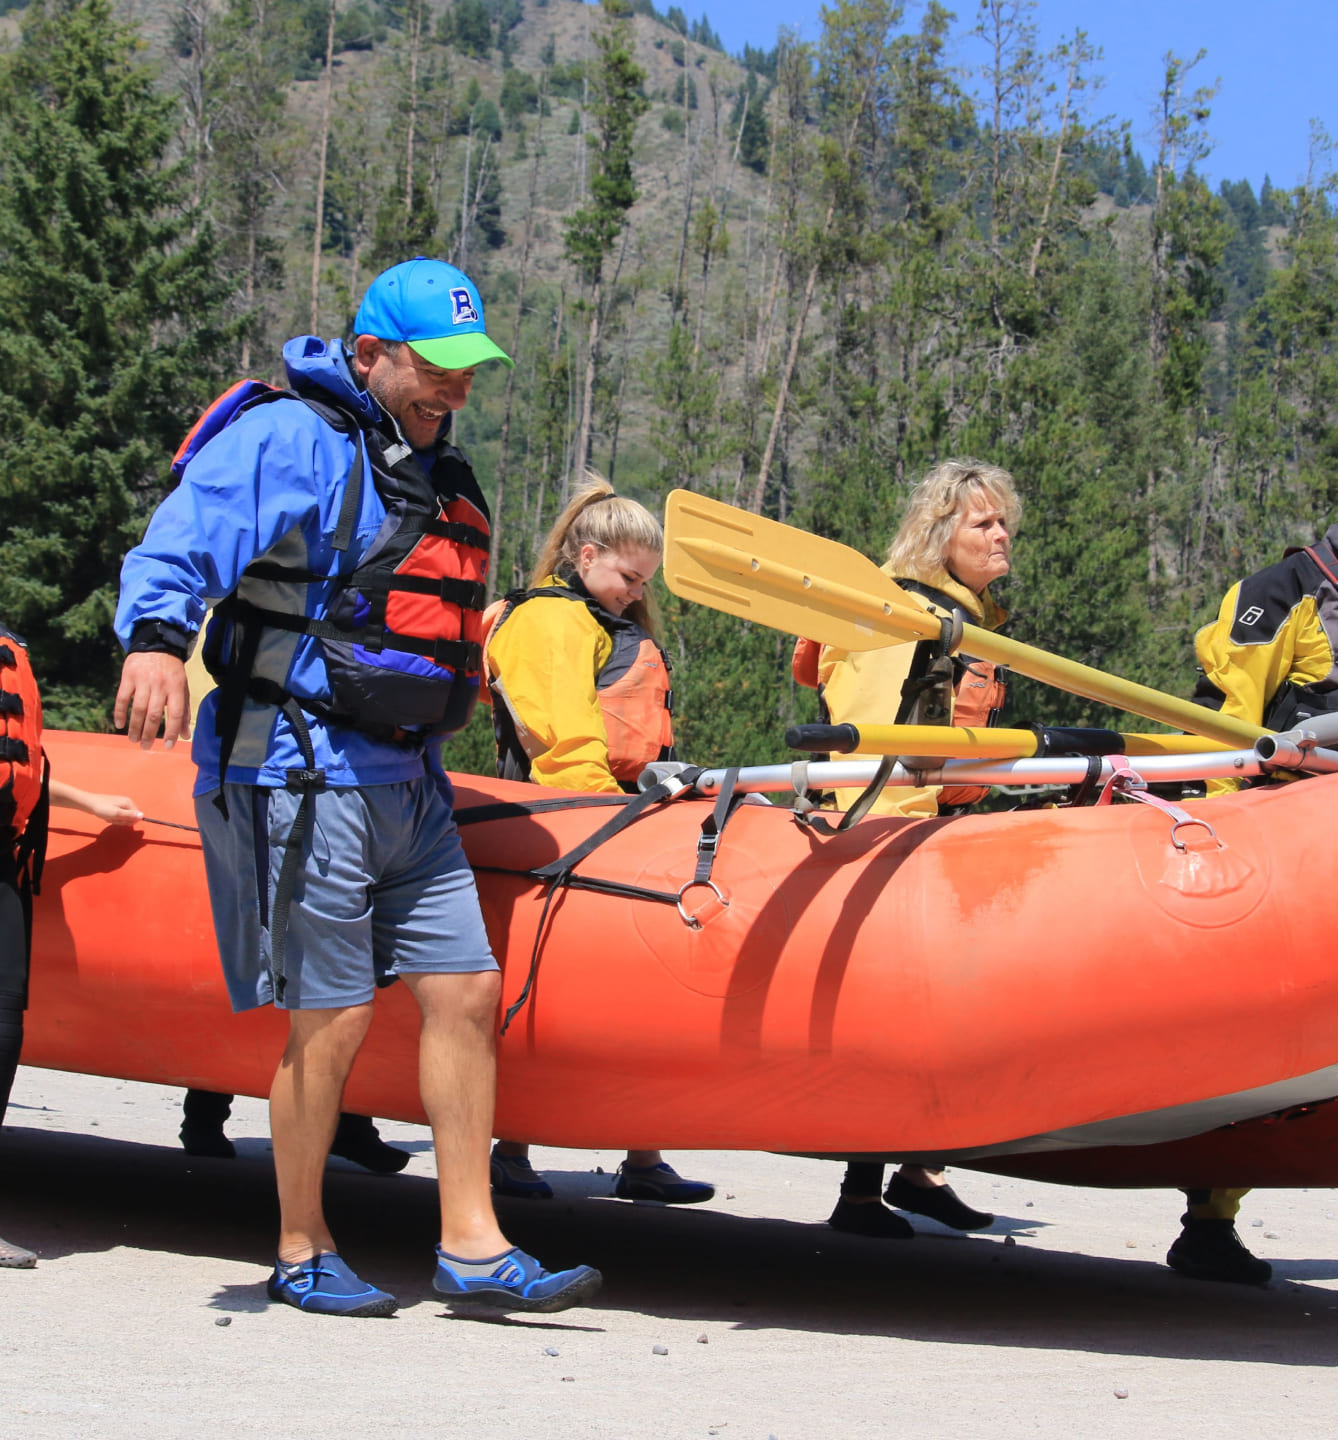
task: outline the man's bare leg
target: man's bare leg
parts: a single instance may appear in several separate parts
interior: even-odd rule
[[[480,1259],[497,1255],[511,1247],[499,1228],[492,1204],[489,1176],[489,1151],[495,1107],[495,1028],[501,981],[497,971],[468,974],[432,974],[403,976],[422,1012],[420,1043],[420,1091],[433,1133],[441,1208],[441,1249],[449,1255]]]
[[[322,1190],[325,1165],[338,1120],[345,1082],[372,1019],[371,1003],[359,1006],[289,1012],[290,1035],[270,1091],[270,1116],[281,1225],[277,1257],[290,1264],[336,1248],[323,1214]]]

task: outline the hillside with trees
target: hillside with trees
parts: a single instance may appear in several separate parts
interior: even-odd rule
[[[0,612],[35,644],[57,724],[104,724],[118,659],[109,628],[119,559],[164,491],[174,443],[214,392],[241,373],[273,377],[279,344],[290,333],[346,334],[362,288],[381,266],[419,252],[453,260],[480,281],[491,332],[519,363],[483,369],[458,433],[495,505],[497,588],[523,581],[539,538],[586,462],[653,507],[680,485],[828,534],[881,559],[909,486],[937,457],[972,453],[1012,469],[1027,507],[1004,600],[1017,637],[1183,695],[1193,683],[1192,637],[1231,580],[1323,530],[1336,510],[1338,258],[1328,137],[1315,133],[1311,176],[1292,191],[1201,179],[1211,107],[1195,57],[1166,56],[1154,152],[1137,152],[1125,117],[1101,117],[1092,96],[1101,61],[1081,33],[1041,54],[1028,0],[986,0],[961,21],[932,0],[911,24],[890,0],[839,0],[813,45],[783,33],[726,56],[708,20],[634,0],[144,0],[115,17],[104,0],[43,0],[7,18],[13,40],[0,72],[0,345]],[[811,714],[812,697],[791,686],[786,639],[661,596],[685,752],[702,761],[781,759],[783,725]],[[1074,723],[1112,718],[1074,698],[1019,685],[1018,718]],[[478,724],[450,752],[458,768],[488,768],[491,742]],[[964,75],[947,58],[970,30],[986,63]]]

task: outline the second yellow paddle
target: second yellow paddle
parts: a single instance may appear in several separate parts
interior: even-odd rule
[[[939,636],[940,623],[865,556],[851,548],[687,491],[672,491],[666,504],[664,576],[670,591],[680,596],[771,628],[849,650],[863,650]],[[1060,689],[1233,747],[1250,745],[1267,730],[974,626],[964,624],[951,649],[1000,664]]]
[[[1192,755],[1238,748],[1193,735],[1108,732],[1101,730],[1055,729],[985,729],[945,726],[905,725],[842,725],[800,725],[786,731],[786,742],[791,748],[832,753],[985,760],[1080,755],[1102,756],[1116,754],[1129,756]]]

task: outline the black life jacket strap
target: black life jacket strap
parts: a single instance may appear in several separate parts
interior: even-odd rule
[[[437,519],[427,519],[423,525],[423,532],[428,535],[452,540],[475,549],[487,551],[490,547],[490,537],[476,528],[460,522]]]
[[[286,989],[286,934],[293,893],[308,834],[314,830],[315,794],[325,789],[326,773],[315,765],[314,747],[302,708],[290,697],[281,707],[291,724],[305,762],[305,768],[287,771],[287,789],[301,794],[300,804],[286,840],[270,916],[270,970],[275,1002],[283,1001]]]
[[[240,630],[240,640],[234,642],[233,653],[218,679],[219,699],[215,715],[215,733],[219,740],[219,791],[213,802],[225,821],[229,818],[226,790],[227,769],[239,730],[262,633],[262,626],[247,615],[233,593],[215,608],[224,612],[222,619],[231,619]]]
[[[20,897],[25,907],[25,923],[31,927],[31,897],[39,894],[46,855],[49,826],[49,808],[50,762],[43,752],[41,785],[39,795],[16,846],[15,859],[20,881],[19,885]]]
[[[355,456],[346,481],[335,533],[332,540],[332,548],[337,552],[345,552],[350,545],[360,507],[365,464],[366,436],[360,425],[355,431]]]
[[[390,588],[394,591],[433,596],[465,608],[481,610],[487,601],[487,583],[454,578],[411,575],[401,574],[396,576]]]

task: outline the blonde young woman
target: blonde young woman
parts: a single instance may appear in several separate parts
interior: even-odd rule
[[[1008,618],[989,593],[989,585],[1009,572],[1012,534],[1020,518],[1021,504],[1009,472],[973,459],[952,459],[935,466],[914,489],[883,568],[929,610],[946,615],[959,611],[964,621],[994,630]],[[867,652],[850,652],[801,640],[795,650],[795,678],[818,688],[832,723],[885,724],[893,721],[981,726],[996,723],[1004,700],[1004,677],[988,662],[953,660],[950,672],[931,642],[915,642]],[[893,1176],[882,1198],[882,1162],[851,1162],[829,1224],[839,1230],[880,1238],[912,1238],[912,1226],[882,1203],[927,1216],[958,1230],[980,1230],[993,1224],[993,1215],[973,1210],[958,1198],[941,1171],[905,1164]],[[926,818],[982,799],[988,790],[977,787],[888,787],[871,808],[874,813]],[[838,805],[846,809],[859,792],[838,792]]]
[[[556,522],[544,543],[528,590],[509,597],[486,643],[484,664],[492,699],[499,776],[561,788],[594,792],[632,791],[639,773],[654,760],[671,758],[673,741],[668,660],[656,639],[647,590],[661,560],[664,538],[658,521],[640,504],[615,494],[608,482],[591,474]],[[714,1187],[679,1176],[657,1150],[631,1150],[620,1166],[614,1193],[621,1198],[688,1204],[711,1200]],[[552,1188],[531,1168],[525,1143],[500,1140],[492,1153],[493,1192],[524,1198],[551,1198]]]

